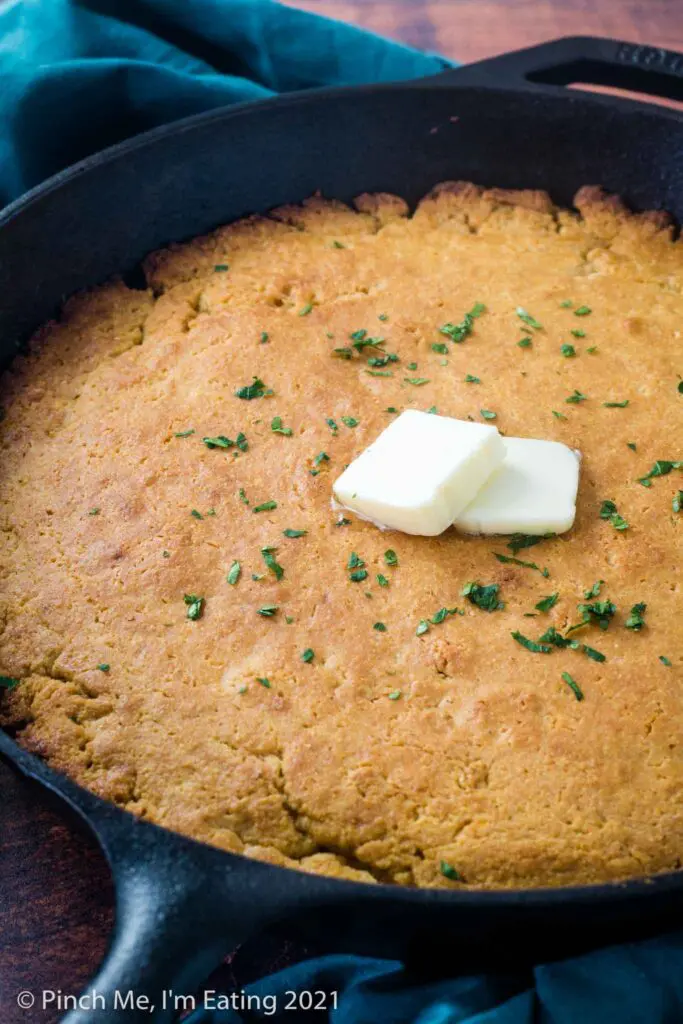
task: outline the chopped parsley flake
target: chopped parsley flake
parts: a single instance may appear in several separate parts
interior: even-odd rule
[[[256,513],[273,510],[277,508],[277,502],[273,500],[270,500],[253,507],[253,512]]]
[[[110,667],[109,663],[101,663],[97,665],[97,669],[103,672],[103,673],[107,673],[110,671]]]
[[[235,392],[236,397],[246,400],[251,400],[263,397],[267,392],[266,385],[258,377],[254,377],[252,384],[238,388]]]
[[[284,569],[277,561],[273,553],[276,549],[271,548],[262,548],[261,552],[264,562],[271,572],[275,575],[277,580],[281,580],[284,575]]]
[[[570,300],[564,300],[564,301],[560,303],[560,307],[563,308],[572,308],[574,303]]]
[[[576,649],[580,646],[577,641],[573,641],[561,635],[554,626],[550,626],[542,635],[539,639],[539,643],[549,643],[561,649],[568,648]]]
[[[271,688],[270,680],[266,677],[256,677],[256,681],[265,688]]]
[[[246,492],[245,492],[244,488],[240,488],[238,493],[240,501],[245,505],[249,505],[249,501],[246,496]]]
[[[460,323],[453,323],[449,322],[439,327],[439,332],[444,335],[449,337],[454,343],[461,343],[471,334],[474,326],[474,320],[480,316],[487,308],[481,303],[476,303],[469,312],[466,313]]]
[[[363,567],[365,565],[364,561],[360,558],[356,552],[351,552],[351,553],[347,562],[347,569],[351,569]]]
[[[646,625],[644,615],[647,605],[641,601],[632,607],[628,616],[625,622],[625,628],[635,631],[639,631]]]
[[[468,383],[474,383],[478,384],[482,381],[476,376],[469,374],[465,375],[464,381]]]
[[[418,366],[419,365],[415,362],[410,362],[412,363],[407,364],[407,369],[412,371],[417,370]]]
[[[302,317],[310,314],[313,309],[313,303],[308,302],[300,309],[298,315]]]
[[[260,343],[263,344],[267,343],[269,340],[269,336],[268,332],[262,331],[260,337]]]
[[[511,635],[523,647],[533,653],[552,653],[552,647],[547,645],[530,640],[518,631],[514,631]]]
[[[611,500],[603,500],[599,513],[600,518],[609,521],[617,531],[623,531],[629,528],[628,522],[618,513],[616,504]]]
[[[564,681],[570,688],[579,702],[584,699],[584,694],[579,686],[569,673],[563,671],[561,675]]]
[[[387,577],[382,574],[377,574],[376,578],[378,583],[382,587],[389,587],[389,581]]]
[[[424,635],[429,629],[429,623],[425,620],[420,620],[416,630],[416,635],[419,636]]]
[[[592,587],[584,592],[584,598],[587,599],[598,597],[600,593],[601,588],[605,581],[603,580],[599,580],[594,583]]]
[[[226,579],[229,585],[236,585],[241,575],[241,565],[239,561],[234,560],[228,572]]]
[[[443,355],[448,355],[449,351],[448,346],[444,343],[434,343],[430,346],[433,352]]]
[[[596,346],[591,346],[586,349],[587,354],[595,354],[598,350]]]
[[[511,536],[509,541],[506,547],[516,555],[518,551],[535,545],[546,539],[549,539],[555,536],[553,533],[542,535],[531,535],[516,533]]]
[[[443,860],[440,863],[440,874],[451,881],[461,881],[461,876],[457,870],[457,869],[447,862]]]
[[[672,500],[672,509],[674,513],[680,513],[683,509],[683,490],[679,490],[674,496]]]
[[[556,604],[559,597],[559,592],[554,592],[554,593],[544,598],[535,604],[536,609],[541,612],[549,612],[554,606]]]
[[[339,429],[338,425],[333,418],[327,418],[326,421],[327,424],[330,428],[333,434],[337,433]]]
[[[399,361],[398,355],[391,353],[385,353],[380,356],[376,356],[368,358],[368,365],[372,367],[384,367],[392,363],[395,363]]]
[[[584,603],[578,605],[578,609],[584,619],[581,625],[594,622],[598,625],[601,630],[607,630],[611,620],[616,612],[616,606],[608,600],[594,602],[590,604]]]
[[[429,378],[412,377],[414,378],[404,378],[404,382],[408,383],[415,386],[420,386],[430,382]]]
[[[494,552],[494,557],[500,562],[504,564],[512,564],[538,571],[546,578],[550,575],[549,570],[545,567],[541,569],[536,563],[524,561],[517,558]]]
[[[364,370],[369,375],[375,377],[392,377],[393,375],[392,371],[370,370]]]
[[[580,647],[581,651],[587,655],[588,657],[597,662],[604,662],[606,659],[605,655],[593,648],[585,644],[581,644]]]
[[[343,249],[347,248],[344,245],[344,244],[337,240],[333,240],[332,243],[332,247],[338,249]]]
[[[595,649],[563,636],[551,625],[539,639],[539,643],[549,643],[561,649],[567,649],[567,648],[585,653],[588,657],[597,662],[602,662],[606,661],[606,656]]]
[[[398,409],[395,407],[387,407],[386,412],[389,413],[394,414],[398,412]]]
[[[569,332],[576,338],[583,338],[586,336],[586,332],[581,329],[575,328]]]
[[[552,410],[552,414],[556,419],[561,420],[565,420],[567,419],[566,415],[565,415],[558,411],[554,410]]]
[[[638,481],[645,486],[650,486],[650,479],[657,477],[667,475],[675,469],[683,468],[683,461],[672,462],[665,460],[657,460],[649,472]]]
[[[583,305],[574,310],[574,316],[584,316],[588,315],[592,313],[592,309],[585,305]]]
[[[278,605],[267,605],[257,609],[257,614],[263,617],[271,617],[275,616],[278,610]]]
[[[386,313],[382,313],[378,315],[378,319],[383,322],[388,320],[389,318],[387,314]]]
[[[214,437],[203,437],[202,441],[207,448],[212,449],[219,448],[228,449],[234,446],[235,442],[228,438],[222,435]]]
[[[468,582],[462,590],[462,596],[464,596],[473,604],[483,610],[489,612],[504,608],[504,603],[498,599],[499,588],[499,584],[481,585],[476,582]]]
[[[497,414],[492,411],[484,409],[480,409],[480,413],[482,417],[486,420],[493,420],[497,418]]]
[[[229,270],[229,266],[226,262],[221,264],[214,265],[214,272],[226,272]]]
[[[458,614],[464,614],[457,608],[450,609],[442,606],[429,620],[429,622],[434,625],[442,624],[448,616]]]
[[[93,507],[88,511],[88,515],[91,516],[95,516],[99,515],[100,511],[101,511],[99,507]]]
[[[580,390],[575,389],[572,395],[568,396],[565,400],[566,403],[571,404],[578,404],[586,400],[587,400],[587,396],[579,391]]]
[[[533,342],[531,337],[527,336],[521,338],[517,343],[518,347],[523,348],[527,348],[532,347]]]
[[[368,573],[366,569],[359,569],[355,571],[350,573],[349,576],[350,581],[355,582],[361,582],[368,577]]]
[[[388,627],[382,622],[374,622],[373,629],[379,632],[386,632]]]
[[[566,343],[562,345],[560,350],[562,355],[567,358],[576,356],[576,351],[573,345]]]
[[[201,616],[205,602],[205,598],[195,595],[185,594],[183,598],[184,602],[187,607],[187,618],[193,621],[198,620]]]
[[[361,352],[364,348],[369,347],[376,348],[380,347],[385,343],[385,339],[380,337],[369,337],[366,329],[361,329],[351,333],[349,336],[353,343],[353,347],[357,352]]]
[[[316,467],[320,466],[321,463],[330,461],[330,457],[326,452],[322,451],[314,457],[313,462]]]
[[[341,417],[343,424],[350,428],[353,428],[357,426],[360,421],[353,417],[343,416]]]
[[[308,530],[303,530],[288,528],[283,531],[283,535],[288,538],[298,538],[306,535]]]
[[[177,438],[184,438],[193,435],[195,432],[194,428],[192,428],[187,430],[179,432],[175,432],[174,435]]]
[[[528,326],[535,330],[540,330],[544,326],[530,314],[521,306],[516,308],[516,315]]]
[[[282,417],[276,416],[271,420],[271,431],[286,436],[292,436],[293,432],[291,428],[285,427],[283,425]]]
[[[627,400],[619,401],[604,402],[602,407],[609,408],[625,408],[630,404],[628,399]]]
[[[387,549],[384,554],[384,558],[385,562],[388,566],[398,566],[398,558],[396,552],[392,549]]]
[[[388,694],[388,699],[394,701],[399,700],[402,695],[402,690],[396,690]]]
[[[632,442],[627,442],[627,447],[633,451],[637,451],[637,447],[636,443]]]
[[[197,510],[196,509],[192,509],[190,513],[192,517],[197,518],[195,519],[201,520],[204,518],[202,514]]]
[[[15,688],[19,685],[20,681],[18,678],[0,675],[0,689],[11,690]]]
[[[667,667],[671,667],[672,663],[669,658],[661,654],[659,657],[660,662]],[[0,676],[0,685],[2,685],[1,680]]]
[[[301,660],[306,663],[309,663],[313,661],[315,655],[313,649],[307,648],[302,652],[301,656]]]

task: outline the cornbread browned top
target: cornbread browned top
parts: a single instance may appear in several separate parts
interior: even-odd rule
[[[327,874],[424,886],[535,886],[598,881],[679,867],[683,853],[683,591],[680,583],[683,473],[670,464],[683,458],[683,251],[661,214],[634,215],[595,188],[580,191],[574,212],[555,209],[544,193],[509,193],[450,182],[434,190],[411,217],[398,197],[362,196],[354,209],[318,198],[243,221],[148,258],[146,292],[114,282],[68,301],[60,321],[46,325],[2,379],[0,496],[3,534],[0,670],[6,677],[0,715],[23,744],[90,789],[147,819],[232,851]],[[381,532],[364,521],[341,522],[330,506],[332,480],[401,410],[432,408],[459,419],[494,412],[503,433],[559,440],[584,453],[576,525],[569,534],[514,551],[507,538],[417,537]],[[461,595],[467,582],[498,586],[503,609],[488,612]],[[563,647],[565,630],[584,616],[590,623],[569,635],[579,646]],[[549,612],[534,606],[557,592]],[[659,459],[658,475],[639,483]],[[494,552],[538,567],[495,559]]]

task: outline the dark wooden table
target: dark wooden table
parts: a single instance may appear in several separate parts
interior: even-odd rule
[[[60,1016],[56,1013],[18,1010],[15,996],[22,990],[60,989],[66,993],[77,993],[97,966],[106,947],[113,919],[113,896],[107,867],[97,847],[51,806],[39,789],[19,779],[0,763],[0,1024],[34,1021],[50,1024]],[[596,34],[683,50],[683,0],[453,0],[301,0],[291,5],[355,23],[403,41],[466,62],[565,34]]]

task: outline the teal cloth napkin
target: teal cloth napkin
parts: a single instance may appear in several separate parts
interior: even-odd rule
[[[433,74],[450,65],[440,57],[421,53],[355,28],[259,0],[0,0],[0,206],[69,164],[138,132],[208,109],[318,86],[407,79]],[[522,974],[455,978],[426,984],[409,977],[399,962],[348,956],[320,957],[299,963],[247,987],[246,993],[261,996],[261,1010],[196,1011],[186,1024],[278,1021],[289,1024],[305,1019],[330,1024],[637,1024],[680,1024],[683,1020],[683,934],[608,949]],[[286,991],[319,990],[339,992],[337,1008],[304,1014],[286,1009]],[[265,996],[276,997],[275,1013]]]
[[[0,207],[64,167],[129,136],[188,115],[234,103],[267,98],[277,94],[323,86],[410,79],[433,74],[450,65],[439,56],[429,55],[353,27],[264,0],[4,0],[0,0]]]
[[[262,979],[237,992],[234,1007],[226,1009],[200,1008],[189,1016],[184,1024],[297,1024],[304,1021],[314,1024],[680,1024],[683,1020],[683,933],[636,943],[612,947],[561,962],[536,967],[532,971],[495,975],[468,976],[425,982],[410,976],[399,961],[347,956],[326,956],[301,962]],[[290,993],[321,993],[316,999],[322,1009],[300,1015],[287,1004],[299,1005]],[[300,1005],[307,1006],[306,995]]]

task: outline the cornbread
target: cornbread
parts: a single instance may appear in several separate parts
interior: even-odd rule
[[[445,183],[424,199],[411,217],[401,198],[361,195],[353,208],[317,197],[149,256],[146,291],[113,281],[68,301],[59,320],[45,325],[2,378],[0,673],[0,722],[26,747],[89,789],[148,820],[231,851],[279,864],[353,879],[425,886],[494,888],[595,882],[678,868],[683,854],[683,594],[681,576],[683,459],[683,250],[662,213],[635,215],[595,187],[578,192],[575,212],[555,208],[547,195]],[[561,538],[463,537],[453,529],[433,539],[386,532],[330,509],[331,483],[399,411],[436,408],[443,415],[494,423],[506,435],[558,440],[583,454],[576,526]]]

